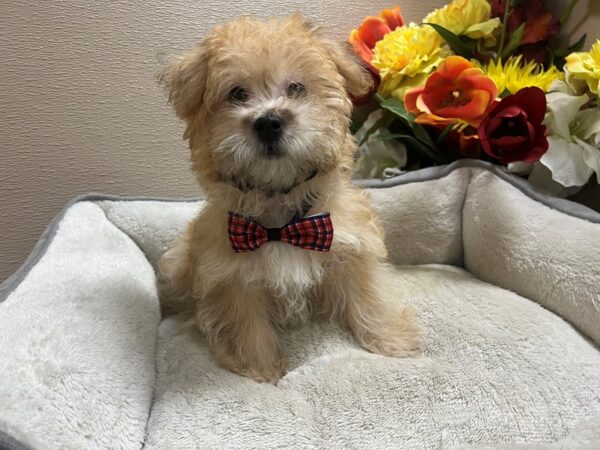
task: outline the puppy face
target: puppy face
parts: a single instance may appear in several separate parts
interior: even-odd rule
[[[348,94],[361,95],[370,88],[370,79],[357,62],[342,49],[318,36],[315,30],[298,15],[287,19],[264,22],[244,19],[217,28],[191,52],[181,57],[165,70],[162,79],[176,112],[187,124],[186,135],[190,140],[193,166],[202,185],[225,181],[247,187],[268,190],[283,190],[315,173],[328,172],[352,156],[353,149],[348,134],[351,105]]]

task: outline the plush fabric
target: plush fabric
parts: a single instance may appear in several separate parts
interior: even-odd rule
[[[18,286],[0,305],[0,431],[13,435],[35,448],[64,449],[104,448],[119,449],[140,448],[144,438],[154,381],[154,352],[159,312],[154,272],[144,255],[130,238],[108,221],[100,208],[91,202],[80,202],[68,210],[46,252]]]
[[[369,191],[373,206],[378,214],[386,232],[386,244],[392,261],[397,264],[418,264],[439,263],[461,265],[463,260],[462,211],[466,190],[470,177],[470,168],[464,167],[456,170],[441,178],[428,181],[426,187],[421,183],[409,183],[382,189],[373,189]]]
[[[551,442],[560,439],[583,420],[600,414],[600,352],[562,319],[537,304],[508,291],[478,280],[462,269],[446,266],[427,265],[397,267],[395,285],[399,297],[410,296],[418,309],[425,333],[426,350],[424,357],[412,359],[393,359],[369,353],[360,348],[351,335],[327,324],[315,324],[294,330],[285,337],[289,360],[289,373],[275,386],[254,383],[217,367],[209,354],[205,341],[195,329],[184,327],[185,318],[169,318],[161,323],[157,351],[157,381],[153,406],[148,426],[147,449],[229,448],[359,448],[448,449],[465,444],[496,444],[522,442]]]
[[[474,177],[469,186],[463,212],[465,267],[480,278],[516,292],[537,302],[570,321],[600,345],[600,266],[599,262],[600,244],[600,226],[583,219],[555,213],[548,207],[524,196],[519,190],[488,172],[481,172]]]
[[[155,269],[161,256],[175,239],[183,230],[188,222],[197,215],[202,205],[202,201],[168,202],[157,200],[124,201],[120,200],[98,201],[99,206],[104,210],[107,218],[117,227],[129,236],[144,252],[148,260]]]
[[[410,359],[394,359],[368,353],[349,334],[330,324],[313,323],[290,330],[285,336],[289,372],[276,386],[256,383],[215,367],[202,336],[181,316],[160,320],[154,272],[159,256],[202,206],[202,201],[127,200],[96,196],[74,202],[53,222],[24,267],[0,287],[0,449],[106,449],[281,448],[531,449],[600,449],[600,353],[599,349],[600,215],[568,202],[556,201],[528,189],[521,181],[484,164],[468,162],[371,183],[370,195],[386,231],[386,240],[394,266],[397,301],[409,301],[416,306],[425,334],[425,355]]]

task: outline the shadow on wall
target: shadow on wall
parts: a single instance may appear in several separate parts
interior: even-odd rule
[[[570,25],[567,28],[572,38],[578,38],[582,33],[578,30],[585,29],[585,24],[587,23],[600,21],[600,0],[588,0],[589,4],[586,13],[574,18],[576,21],[572,20]],[[589,48],[595,41],[598,37],[598,32],[591,30],[588,25],[588,34],[585,49]],[[595,35],[590,35],[590,31],[594,31]]]

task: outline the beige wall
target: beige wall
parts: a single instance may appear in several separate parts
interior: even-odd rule
[[[125,195],[192,196],[198,192],[188,168],[186,145],[181,141],[182,126],[173,116],[155,82],[155,74],[167,56],[188,49],[213,25],[242,14],[261,16],[280,15],[299,10],[324,27],[331,37],[342,39],[366,15],[394,4],[388,1],[366,1],[346,2],[341,0],[275,1],[260,0],[231,4],[225,1],[153,0],[108,1],[10,0],[3,2],[0,18],[0,280],[4,279],[22,263],[45,226],[71,197],[91,191]],[[597,37],[600,24],[598,0],[581,0],[573,21]],[[442,0],[401,0],[406,19],[420,20],[427,11],[446,2]],[[567,1],[551,2],[558,7]]]

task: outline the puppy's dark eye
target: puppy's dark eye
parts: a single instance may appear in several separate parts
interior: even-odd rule
[[[248,101],[249,97],[248,92],[241,87],[237,86],[236,85],[229,93],[229,100],[233,102],[240,103],[242,103]]]
[[[292,82],[288,87],[287,89],[287,93],[288,97],[292,98],[297,97],[305,93],[306,89],[304,85],[301,83],[296,82]]]

